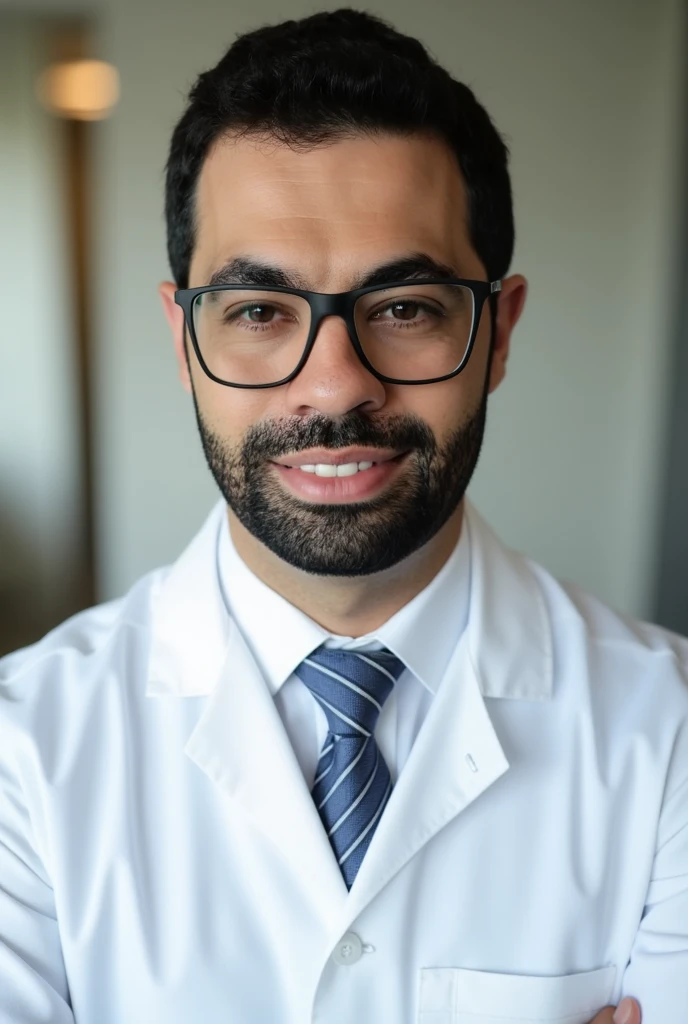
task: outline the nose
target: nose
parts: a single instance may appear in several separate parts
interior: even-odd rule
[[[337,316],[327,316],[321,322],[312,348],[306,363],[300,372],[288,386],[288,400],[291,413],[301,415],[316,411],[332,417],[342,416],[354,410],[371,412],[383,406],[386,399],[386,385],[375,377],[361,362],[349,336],[348,329],[343,319]]]

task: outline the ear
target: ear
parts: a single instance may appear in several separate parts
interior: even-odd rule
[[[174,301],[174,293],[177,287],[174,283],[167,281],[160,284],[158,290],[162,303],[164,312],[172,331],[174,347],[178,365],[178,372],[182,385],[189,394],[192,390],[185,341],[186,326],[183,309]]]
[[[526,279],[520,275],[513,275],[502,280],[502,288],[498,295],[497,316],[493,354],[488,393],[495,390],[506,376],[506,364],[509,356],[511,334],[519,319],[525,303],[528,285]]]

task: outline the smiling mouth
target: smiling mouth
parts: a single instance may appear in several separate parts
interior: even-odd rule
[[[370,469],[374,466],[381,464],[370,461],[362,461],[337,465],[325,463],[306,464],[295,467],[287,467],[311,474],[321,477],[348,477],[353,476]]]
[[[290,470],[298,470],[302,472],[324,478],[351,477],[371,469],[375,466],[398,462],[408,453],[404,452],[394,457],[376,460],[362,460],[343,463],[321,462],[304,463],[297,465],[281,464],[283,468]]]
[[[320,503],[330,503],[366,501],[374,497],[394,480],[402,465],[409,455],[408,451],[389,457],[386,452],[380,451],[380,461],[360,458],[365,452],[351,451],[350,462],[313,462],[290,466],[285,463],[272,462],[273,466],[287,488],[301,498]],[[351,456],[359,455],[359,460],[354,461]]]

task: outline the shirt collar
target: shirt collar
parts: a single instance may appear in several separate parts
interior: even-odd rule
[[[218,546],[218,572],[221,590],[227,607],[256,661],[273,695],[277,692],[301,661],[321,644],[344,649],[372,649],[383,646],[395,654],[432,694],[436,693],[450,658],[466,626],[470,599],[471,553],[465,519],[459,540],[445,564],[427,586],[375,631],[360,638],[343,637],[331,634],[259,579],[240,557],[232,541],[226,515],[220,530]]]

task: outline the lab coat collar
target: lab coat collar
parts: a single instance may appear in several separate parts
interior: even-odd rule
[[[190,697],[209,695],[216,687],[226,656],[231,632],[230,623],[219,586],[217,575],[217,548],[221,526],[226,513],[225,501],[220,501],[214,507],[200,530],[179,558],[157,582],[151,596],[151,646],[147,690],[148,696],[163,695]]]
[[[505,547],[469,501],[465,500],[465,522],[471,546],[471,593],[467,635],[470,655],[481,694],[493,698],[526,699],[548,699],[552,691],[553,661],[551,628],[541,589],[527,560]],[[213,693],[228,655],[231,630],[217,576],[217,549],[226,514],[225,501],[218,502],[195,539],[156,586],[152,598],[152,633],[147,694],[152,695],[201,696]]]
[[[467,630],[470,654],[482,695],[491,698],[526,699],[542,700],[551,698],[553,682],[553,641],[551,624],[544,596],[534,568],[524,556],[507,548],[470,503],[466,501],[466,518],[471,544],[472,570],[469,621]]]

